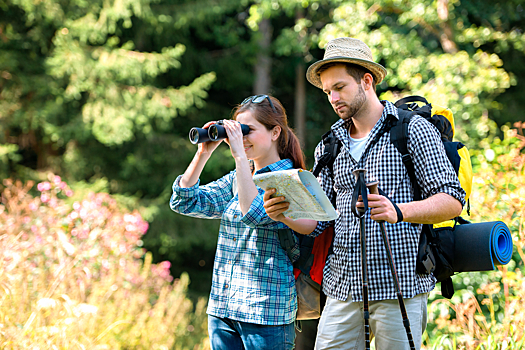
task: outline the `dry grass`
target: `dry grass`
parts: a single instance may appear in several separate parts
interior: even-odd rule
[[[189,281],[186,274],[173,282],[169,272],[169,263],[151,264],[151,256],[142,251],[140,238],[147,231],[147,224],[137,212],[127,212],[119,207],[112,197],[104,193],[92,194],[80,202],[68,205],[66,200],[71,191],[60,178],[50,175],[49,182],[39,183],[37,196],[30,195],[33,185],[5,180],[0,207],[0,349],[208,349],[203,300],[194,306],[185,296]]]

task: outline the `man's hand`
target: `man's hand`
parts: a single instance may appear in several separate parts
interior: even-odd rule
[[[393,224],[397,222],[398,218],[397,213],[393,205],[390,200],[383,196],[375,194],[368,194],[368,205],[371,209],[371,219],[377,221],[385,221]],[[360,195],[356,204],[357,207],[365,207]]]
[[[266,212],[269,217],[275,221],[279,221],[281,222],[286,219],[283,214],[289,207],[290,203],[285,201],[285,197],[281,196],[273,198],[270,197],[277,191],[273,188],[269,188],[271,189],[266,190],[263,197],[264,207]]]

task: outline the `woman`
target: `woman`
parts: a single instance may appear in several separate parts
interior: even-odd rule
[[[292,221],[287,225],[269,218],[263,207],[263,190],[255,186],[251,176],[259,173],[305,167],[304,158],[298,139],[288,126],[286,113],[279,100],[267,95],[257,95],[246,99],[234,109],[233,120],[225,120],[224,124],[228,137],[227,141],[237,168],[223,177],[204,186],[199,186],[199,177],[205,164],[221,141],[200,143],[196,155],[184,174],[175,180],[170,205],[173,210],[179,213],[196,217],[221,219],[211,290],[208,308],[208,327],[212,350],[253,349],[293,349],[295,337],[294,322],[297,308],[295,284],[291,262],[279,243],[278,230],[288,227],[302,233],[312,233],[317,221],[307,220]],[[248,125],[251,131],[244,137],[239,123]],[[203,125],[207,129],[214,121]],[[253,161],[253,168],[249,160]]]

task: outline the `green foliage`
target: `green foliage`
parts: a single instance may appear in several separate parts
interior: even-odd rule
[[[514,253],[509,264],[497,267],[496,271],[462,273],[453,277],[456,293],[450,302],[435,293],[430,297],[430,321],[426,343],[434,348],[453,349],[467,348],[486,349],[521,349],[525,341],[524,327],[525,313],[525,286],[522,281],[525,270],[525,228],[523,220],[525,205],[525,192],[520,185],[525,179],[525,158],[523,150],[525,138],[516,131],[508,128],[503,129],[505,137],[483,140],[484,149],[475,151],[473,155],[474,175],[473,189],[471,198],[472,208],[472,217],[468,219],[474,222],[502,221],[508,225],[513,237]]]
[[[474,143],[497,131],[494,123],[487,119],[489,111],[496,107],[495,98],[516,82],[502,67],[504,61],[495,53],[490,53],[480,50],[479,38],[491,35],[492,40],[504,41],[512,34],[485,27],[480,31],[474,24],[466,28],[461,12],[460,3],[448,2],[448,9],[439,8],[440,2],[436,1],[432,7],[426,1],[357,1],[353,3],[344,3],[334,10],[333,22],[324,27],[320,36],[320,45],[324,46],[331,38],[342,36],[351,36],[362,40],[370,46],[374,57],[385,65],[389,74],[379,88],[384,91],[382,98],[394,100],[404,95],[415,94],[426,96],[430,102],[436,105],[449,107],[457,117],[457,136],[460,141]]]

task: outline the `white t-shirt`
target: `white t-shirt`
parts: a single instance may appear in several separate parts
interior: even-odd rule
[[[357,139],[349,136],[350,144],[350,153],[353,158],[358,162],[363,153],[368,139],[369,133],[368,135],[362,138]]]

